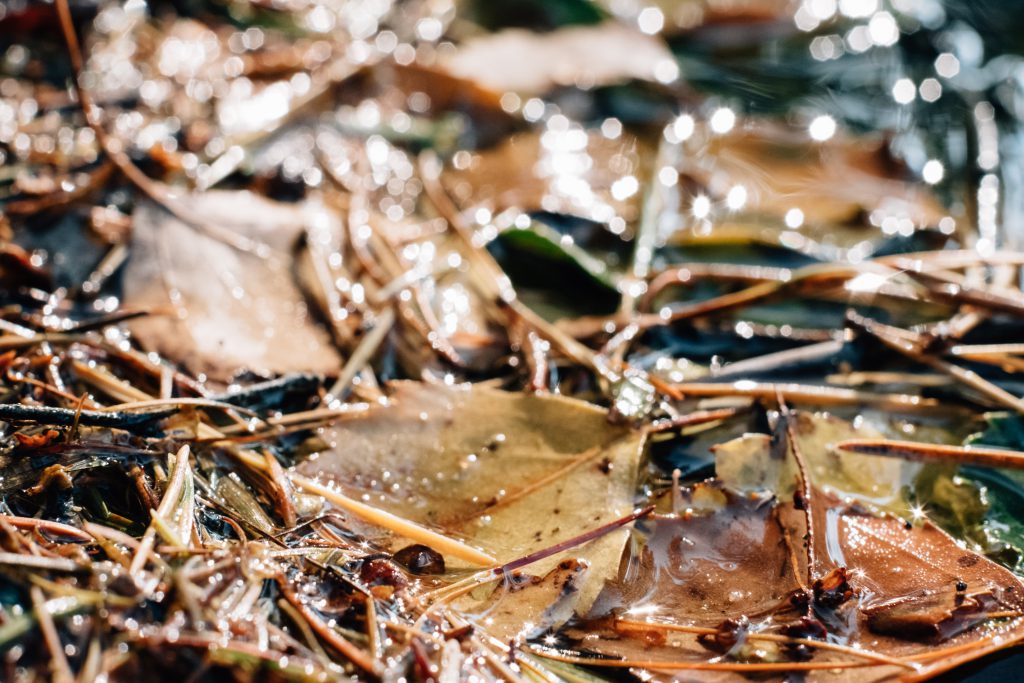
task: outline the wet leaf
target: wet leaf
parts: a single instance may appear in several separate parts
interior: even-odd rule
[[[142,345],[213,379],[225,381],[242,369],[270,373],[301,372],[336,373],[341,362],[325,331],[309,315],[306,304],[293,278],[289,253],[304,227],[306,218],[301,206],[278,204],[244,192],[211,192],[189,198],[190,207],[207,222],[202,229],[185,223],[153,204],[144,204],[135,211],[132,251],[124,277],[125,305],[152,311],[150,316],[133,321],[129,328]]]
[[[866,425],[856,426],[832,415],[798,412],[793,417],[797,444],[808,469],[808,474],[815,486],[829,488],[841,496],[853,496],[868,504],[903,515],[909,512],[909,495],[915,479],[922,469],[920,465],[882,456],[860,456],[853,458],[832,448],[832,444],[851,438],[870,438],[881,434]],[[726,485],[742,491],[769,491],[784,500],[793,495],[798,481],[798,473],[792,455],[781,458],[772,449],[770,436],[766,434],[747,434],[714,448],[717,477]]]
[[[643,621],[715,629],[730,620],[749,623],[747,633],[805,632],[787,627],[800,624],[806,613],[797,599],[805,580],[806,560],[800,541],[804,531],[803,514],[789,504],[718,488],[720,484],[701,484],[682,493],[693,509],[678,517],[661,517],[644,526],[646,544],[625,564],[618,582],[609,585],[596,602],[589,621],[565,631],[585,651],[648,663],[641,667],[657,672],[662,661],[670,671],[673,664],[707,662],[710,655],[693,633],[665,631],[643,625]],[[818,605],[813,615],[834,642],[890,657],[921,656],[925,666],[942,660],[927,661],[929,651],[940,640],[944,647],[978,642],[992,631],[980,623],[1006,624],[999,615],[1019,613],[1024,604],[1024,584],[1003,567],[958,546],[955,540],[931,524],[909,528],[900,519],[878,515],[819,490],[814,494],[816,577],[830,576],[844,566],[854,597],[839,604]],[[786,649],[771,655],[775,643],[754,640],[744,651],[750,661],[791,661],[796,652]],[[883,680],[899,671],[894,666],[876,663],[870,668],[852,670],[849,680]],[[857,662],[852,655],[809,647],[803,654],[813,662]],[[807,672],[811,680],[846,680],[833,673]],[[1004,637],[1021,638],[1021,624],[1004,627]]]
[[[332,447],[298,466],[302,474],[334,481],[347,492],[404,517],[457,536],[507,562],[554,545],[631,513],[636,470],[644,441],[642,435],[608,422],[606,411],[583,402],[562,397],[511,393],[483,387],[452,387],[397,382],[388,404],[330,429],[323,437]],[[620,529],[578,548],[526,567],[528,574],[541,576],[565,558],[582,558],[589,564],[586,579],[579,584],[580,603],[585,605],[617,569],[626,534]]]
[[[979,482],[971,477],[959,476],[955,467],[912,463],[895,458],[861,455],[856,457],[836,451],[831,445],[847,438],[877,438],[882,434],[862,419],[857,426],[833,416],[800,412],[795,415],[797,441],[813,484],[904,518],[916,519],[924,516],[975,550],[1011,568],[1016,566],[1019,556],[1014,547],[1024,539],[1012,531],[1005,518],[993,513],[987,486],[998,473],[990,473]],[[796,489],[798,474],[793,457],[780,458],[772,451],[770,436],[763,434],[748,434],[715,447],[716,471],[720,480],[737,490],[770,492],[788,501]],[[1004,480],[1003,486],[995,486],[996,495],[1011,505],[1018,501],[1006,488],[1013,483]],[[929,439],[942,432],[925,428],[914,434],[919,440]]]
[[[599,132],[568,126],[565,130],[550,129],[542,133],[527,133],[511,136],[494,149],[459,158],[445,171],[442,180],[456,201],[465,208],[485,209],[495,215],[510,209],[527,213],[539,211],[574,216],[610,226],[617,235],[638,218],[641,182],[647,177],[644,149],[640,141],[625,133],[611,140]]]
[[[818,255],[835,258],[839,252],[828,253],[828,247],[848,249],[866,240],[881,240],[881,220],[908,221],[916,228],[934,227],[948,212],[931,192],[909,181],[906,170],[889,155],[884,138],[843,134],[822,142],[812,140],[806,130],[767,122],[762,119],[718,136],[701,127],[684,144],[688,153],[683,156],[679,173],[700,185],[712,201],[715,229],[701,240],[736,241],[744,239],[777,244],[788,213],[796,208],[800,213],[799,232],[790,231],[784,246],[798,249],[808,240],[819,243]],[[744,188],[744,203],[726,212],[728,194],[737,186]],[[737,207],[743,211],[733,217]]]
[[[967,438],[966,444],[972,444],[990,446],[1015,450],[1022,450],[1024,446],[1024,417],[1010,413],[997,412],[985,415],[985,428]]]
[[[400,112],[404,114],[409,108],[409,97],[418,96],[425,102],[425,108],[422,114],[432,120],[442,120],[446,114],[461,117],[467,125],[456,131],[457,147],[463,149],[493,144],[520,127],[521,123],[504,111],[500,103],[500,91],[489,88],[485,82],[476,82],[445,71],[416,64],[403,66],[392,62],[383,62],[362,70],[346,82],[339,92],[339,99],[342,104],[357,106],[364,101],[372,101],[381,112],[381,118],[386,120]]]
[[[524,228],[512,228],[502,233],[497,239],[505,250],[519,252],[527,259],[549,261],[554,268],[569,266],[577,268],[595,283],[606,289],[615,291],[620,275],[608,266],[607,260],[597,258],[571,240],[566,240],[562,233],[539,221],[533,221]]]

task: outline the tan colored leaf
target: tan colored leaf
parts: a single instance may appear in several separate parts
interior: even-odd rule
[[[842,496],[853,496],[878,508],[905,515],[910,508],[905,494],[922,467],[918,464],[879,456],[866,456],[854,458],[836,452],[832,445],[846,439],[880,436],[874,429],[865,425],[856,426],[832,415],[797,412],[793,418],[798,446],[808,468],[808,473],[815,486],[830,489]],[[772,452],[769,436],[764,434],[749,434],[714,447],[717,476],[724,485],[743,491],[771,491],[781,499],[788,499],[795,490],[798,474],[792,457],[778,458]]]
[[[241,369],[275,373],[299,371],[334,373],[341,362],[325,331],[311,319],[305,302],[293,279],[290,252],[307,219],[301,206],[279,204],[246,192],[217,192],[196,195],[184,201],[206,222],[202,229],[185,223],[154,204],[142,204],[134,214],[134,231],[131,255],[124,277],[125,306],[151,310],[154,314],[131,323],[131,331],[144,347],[217,380],[226,380]]]
[[[362,495],[366,502],[461,538],[506,562],[552,546],[631,513],[637,466],[644,442],[643,436],[608,422],[606,410],[565,397],[511,393],[479,386],[450,387],[404,382],[396,384],[389,403],[352,420],[346,420],[323,435],[332,448],[298,466],[302,475],[334,481],[350,495]],[[607,577],[616,573],[627,532],[621,529],[588,544],[526,567],[528,573],[541,576],[565,558],[585,558],[590,568],[579,587],[580,603],[587,605]]]
[[[625,134],[610,140],[597,131],[572,128],[511,136],[498,147],[471,155],[466,162],[447,168],[442,179],[451,194],[461,206],[468,208],[484,208],[495,214],[510,208],[526,212],[542,211],[572,215],[606,224],[619,222],[618,233],[638,218],[642,186],[648,174],[643,158],[649,156],[637,139]]]
[[[782,217],[791,207],[801,209],[807,222],[845,222],[854,219],[861,210],[869,212],[879,209],[888,214],[910,218],[918,226],[935,225],[946,212],[934,196],[919,185],[908,182],[904,168],[890,157],[882,139],[840,135],[824,142],[814,141],[802,130],[761,123],[736,129],[728,134],[708,137],[702,158],[713,162],[714,171],[706,170],[704,177],[714,194],[727,193],[731,184],[740,183],[747,187],[751,208]],[[696,167],[703,165],[698,159]]]
[[[510,29],[467,40],[446,62],[447,69],[453,74],[500,92],[512,91],[524,94],[542,94],[557,86],[602,86],[632,79],[653,80],[675,67],[675,60],[665,44],[657,38],[618,22],[609,21],[596,26],[576,26],[540,34],[521,29]]]

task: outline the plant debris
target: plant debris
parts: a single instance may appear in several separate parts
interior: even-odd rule
[[[28,0],[0,5],[0,680],[540,681],[699,680],[922,681],[1024,642],[1024,357],[1019,237],[1021,20],[997,2],[730,2],[231,0]]]

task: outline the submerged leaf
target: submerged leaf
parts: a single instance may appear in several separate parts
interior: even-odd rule
[[[187,224],[153,204],[144,204],[135,211],[132,251],[124,277],[125,306],[152,311],[149,316],[132,321],[129,328],[142,345],[211,378],[224,381],[241,370],[276,373],[295,372],[336,373],[341,362],[325,331],[313,321],[292,275],[289,253],[307,221],[302,207],[276,203],[245,192],[210,192],[188,199],[190,208],[205,221],[202,228]]]
[[[812,482],[819,487],[827,487],[843,496],[851,496],[882,509],[903,515],[909,511],[908,493],[921,469],[919,464],[878,456],[859,456],[855,458],[836,452],[832,445],[846,439],[879,435],[872,428],[862,425],[858,427],[831,415],[799,412],[794,415],[794,432]],[[796,488],[798,473],[793,458],[788,455],[781,457],[772,451],[770,437],[765,434],[748,434],[714,448],[717,475],[724,484],[739,490],[768,491],[783,499],[792,495]]]
[[[1009,531],[1005,522],[991,515],[988,492],[982,484],[957,474],[955,467],[915,463],[895,458],[838,452],[833,445],[849,438],[875,438],[881,434],[863,421],[856,426],[833,416],[799,412],[794,417],[797,442],[814,485],[902,517],[917,519],[924,515],[973,549],[1011,568],[1017,564],[1019,554],[1011,543],[1022,540]],[[717,475],[722,482],[738,490],[771,492],[787,501],[796,490],[798,474],[793,457],[781,457],[772,450],[769,436],[762,434],[748,434],[714,447]],[[934,435],[935,430],[921,430],[916,436]]]

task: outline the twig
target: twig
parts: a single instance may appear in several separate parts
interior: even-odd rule
[[[777,398],[779,409],[778,424],[772,436],[773,445],[784,451],[791,452],[797,467],[798,477],[798,491],[794,499],[795,506],[803,512],[806,530],[803,540],[806,556],[807,585],[814,585],[815,579],[814,518],[812,508],[812,490],[805,459],[800,449],[793,423],[793,416],[781,393]],[[808,603],[808,616],[813,616],[812,607]]]
[[[842,645],[826,641],[807,638],[799,638],[785,635],[748,631],[745,636],[748,640],[758,640],[806,646],[822,650],[830,651],[912,670],[917,670],[914,665],[899,659],[871,651]],[[714,635],[719,632],[716,628],[633,620],[618,618],[615,623],[637,628],[670,631],[703,635]]]
[[[325,399],[325,404],[333,406],[345,393],[358,372],[369,362],[395,324],[395,311],[391,308],[387,308],[376,318],[374,326],[360,341],[343,367],[336,381],[330,388]]]
[[[654,511],[655,506],[650,505],[628,515],[576,536],[502,565],[493,570],[495,574],[502,574],[513,571],[569,549],[573,548],[605,535],[636,520],[647,516]]]
[[[260,410],[279,405],[290,397],[306,397],[314,395],[321,382],[321,378],[307,373],[285,375],[275,379],[250,385],[239,389],[205,397],[215,401],[253,410]]]
[[[302,601],[283,576],[278,576],[277,582],[285,598],[307,622],[312,629],[329,645],[349,659],[352,663],[371,675],[379,677],[382,673],[377,662],[328,625],[307,606]]]
[[[672,385],[687,397],[741,396],[773,400],[779,395],[789,401],[819,405],[869,405],[898,410],[915,410],[939,405],[937,400],[902,394],[876,394],[837,387],[786,383],[765,383],[750,381],[739,381],[731,383],[685,383]]]
[[[57,557],[49,557],[7,552],[0,552],[0,564],[15,567],[20,567],[70,573],[78,572],[88,569],[83,565],[73,560]]]
[[[674,661],[613,659],[567,655],[560,652],[554,652],[534,646],[528,646],[527,651],[537,656],[566,663],[601,668],[629,668],[672,671],[692,670],[697,671],[722,671],[742,673],[769,672],[783,673],[801,671],[859,668],[878,666],[876,662],[783,662],[761,663],[696,661],[692,662]]]
[[[165,410],[139,413],[120,411],[73,410],[65,408],[42,406],[31,406],[19,404],[0,404],[0,420],[15,422],[25,422],[48,425],[71,426],[77,421],[79,425],[121,429],[127,431],[147,434],[153,432],[155,427],[154,423],[172,415],[175,410]]]
[[[968,446],[959,446],[940,444],[932,444],[885,439],[848,439],[833,445],[836,450],[858,454],[898,458],[914,461],[952,462],[963,465],[976,465],[988,467],[1024,469],[1024,452]]]
[[[0,515],[0,519],[19,529],[34,529],[83,541],[89,541],[93,538],[88,534],[74,527],[58,522],[36,518],[31,518],[8,515]]]
[[[36,617],[45,642],[50,653],[53,678],[55,683],[73,683],[74,677],[46,602],[42,592],[37,586],[31,586],[30,595]]]

